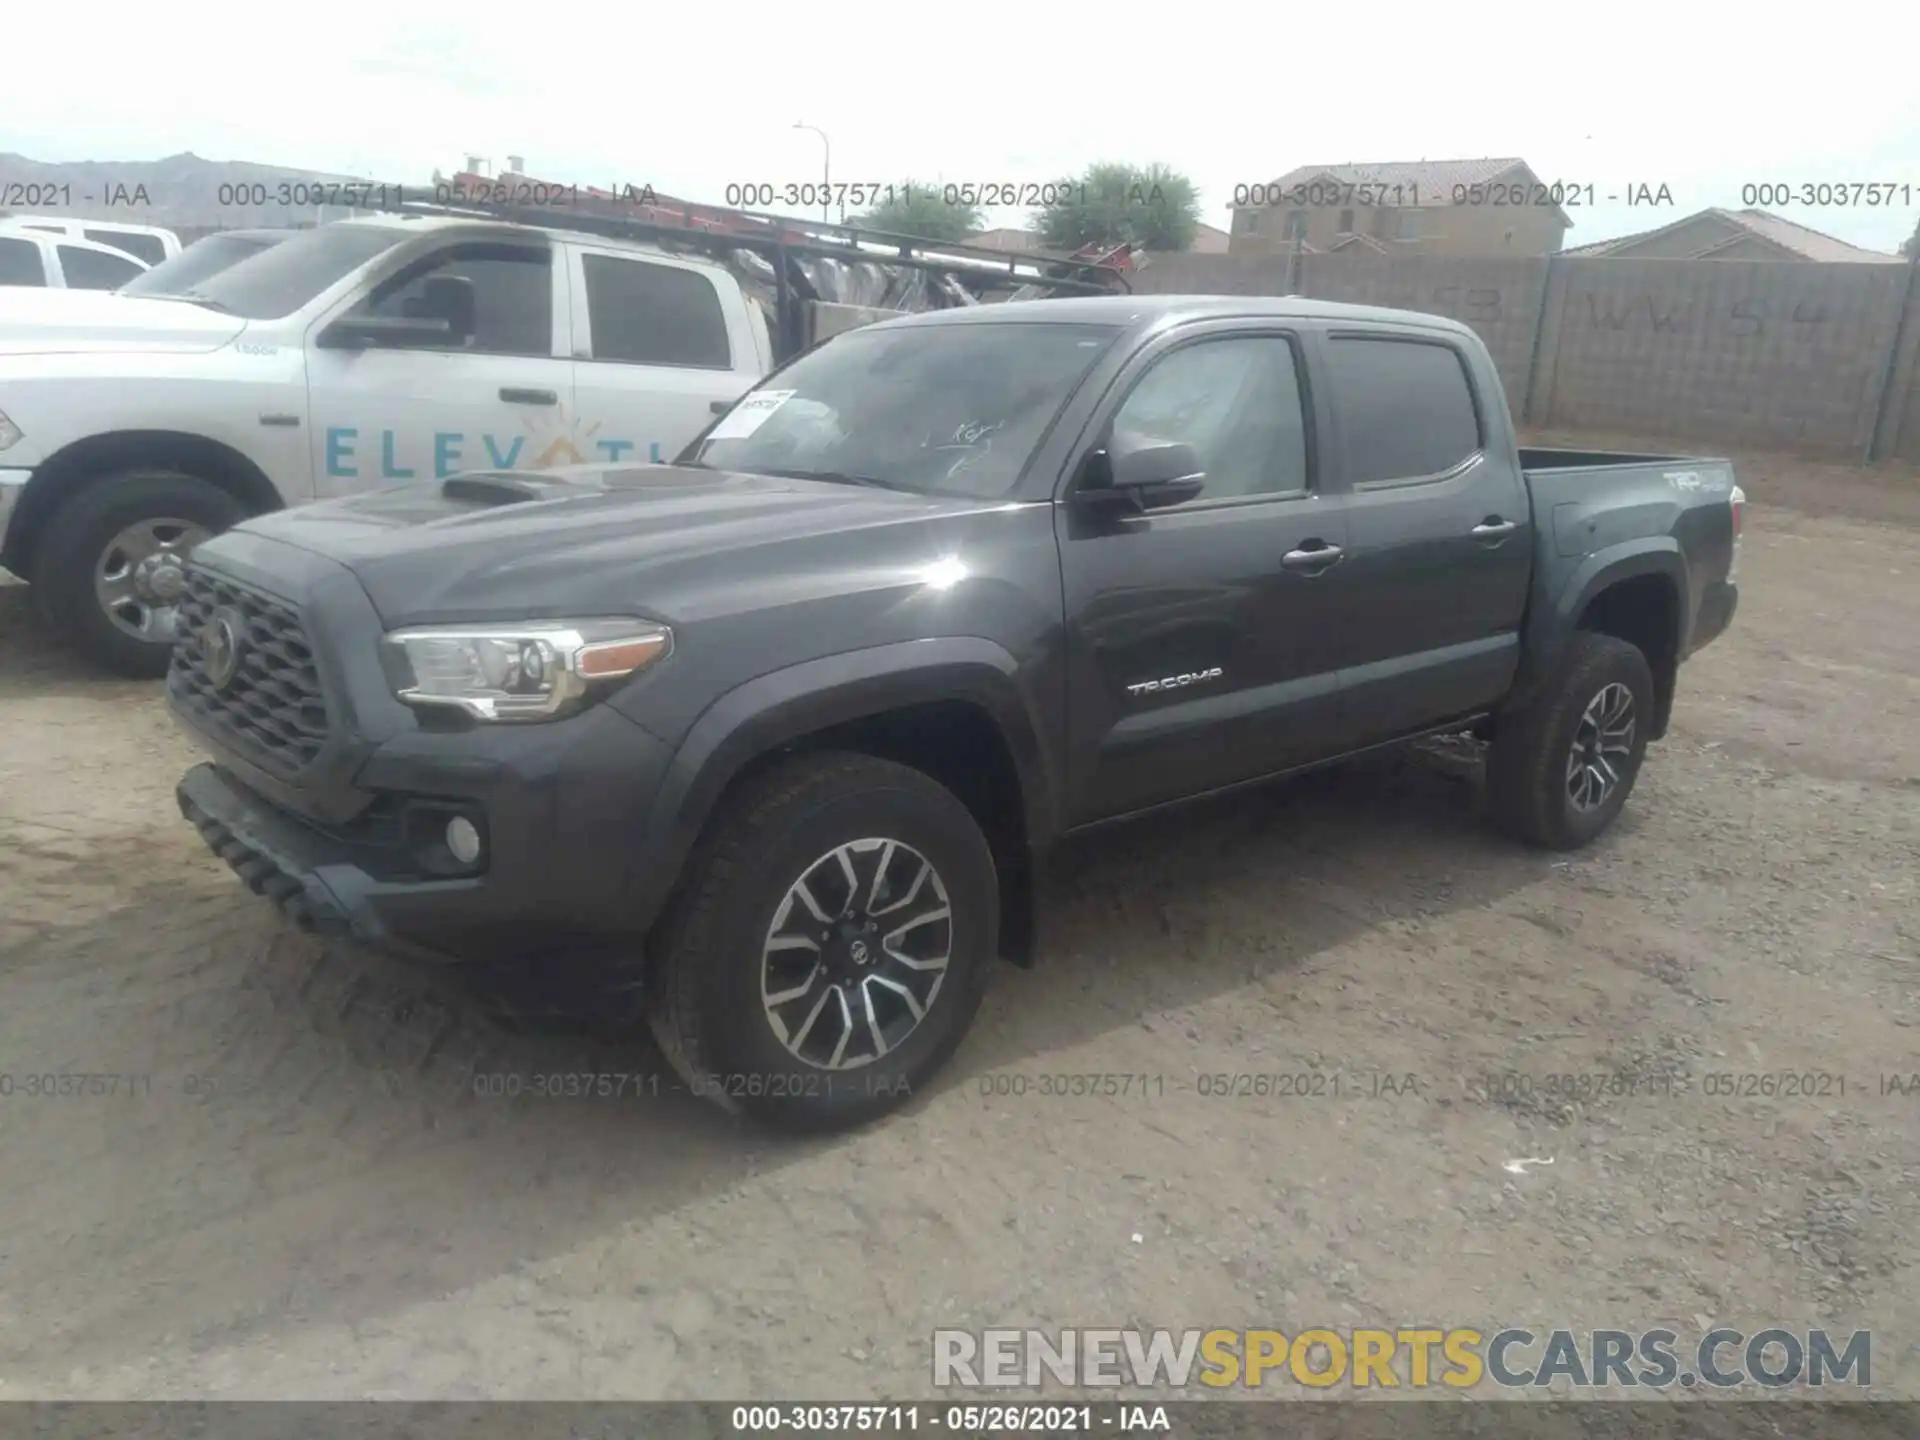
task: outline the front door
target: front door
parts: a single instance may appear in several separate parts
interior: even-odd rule
[[[1206,482],[1198,496],[1179,505],[1119,517],[1067,501],[1057,507],[1069,649],[1068,728],[1071,823],[1084,824],[1297,765],[1337,748],[1340,570],[1346,535],[1343,497],[1327,495],[1318,483],[1315,438],[1321,428],[1309,397],[1300,335],[1234,322],[1201,326],[1148,348],[1114,389],[1118,401],[1092,431],[1096,447],[1116,430],[1190,444],[1201,458]]]
[[[388,279],[368,295],[315,323],[306,346],[316,492],[324,497],[386,485],[427,481],[468,470],[538,468],[596,458],[576,447],[570,313],[564,269],[545,240],[517,238],[511,241],[459,242],[428,254]],[[412,319],[432,315],[450,304],[463,313],[447,341],[397,343],[352,350],[318,346],[313,341],[327,325],[349,313]]]

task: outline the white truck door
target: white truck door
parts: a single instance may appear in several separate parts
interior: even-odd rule
[[[763,344],[756,344],[745,296],[723,270],[666,256],[576,242],[568,244],[574,309],[573,352],[581,450],[592,459],[667,462],[713,419],[713,402],[735,399],[764,374]]]
[[[322,498],[390,484],[429,481],[466,470],[538,467],[566,463],[573,397],[572,328],[567,269],[550,243],[535,236],[505,240],[459,240],[435,250],[315,322],[306,339],[315,487]],[[444,318],[452,314],[454,337],[343,348],[321,341],[329,326],[348,317]]]

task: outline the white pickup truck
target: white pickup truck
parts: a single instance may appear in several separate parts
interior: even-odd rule
[[[462,469],[539,467],[609,458],[661,459],[692,439],[712,418],[711,402],[733,400],[772,366],[770,331],[724,266],[606,242],[457,219],[397,217],[322,226],[207,278],[191,297],[57,296],[19,290],[0,297],[0,563],[32,583],[37,608],[92,659],[124,675],[163,674],[186,548],[252,513],[378,485],[444,476]]]
[[[910,288],[904,309],[978,301],[951,281],[949,258],[919,259],[823,242],[809,259],[792,259],[789,237],[750,241],[693,232],[659,241],[660,227],[605,223],[603,233],[464,216],[396,214],[324,224],[208,277],[188,293],[163,299],[0,290],[0,565],[29,582],[38,613],[94,662],[125,676],[161,676],[167,663],[188,548],[251,514],[368,488],[433,480],[467,469],[529,469],[609,459],[668,460],[776,363],[814,337],[790,321],[798,306],[830,311],[841,329],[855,307],[818,303],[859,297],[885,308]],[[1025,284],[1054,271],[997,260],[986,283]],[[911,286],[835,285],[833,277],[879,269],[913,278]],[[1080,276],[1043,291],[1107,288]]]

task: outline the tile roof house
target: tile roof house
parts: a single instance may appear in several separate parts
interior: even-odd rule
[[[1309,251],[1429,255],[1544,255],[1558,252],[1572,221],[1528,164],[1517,157],[1301,166],[1263,185],[1239,187],[1249,203],[1233,206],[1231,253],[1272,254],[1292,250],[1297,235]]]
[[[1901,263],[1899,255],[1865,249],[1762,210],[1709,208],[1654,230],[1575,247],[1562,252],[1571,257],[1792,260],[1849,263]]]

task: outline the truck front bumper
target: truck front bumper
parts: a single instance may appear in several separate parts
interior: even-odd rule
[[[524,964],[634,949],[655,918],[631,883],[649,804],[666,766],[666,748],[623,716],[598,707],[559,726],[500,727],[499,733],[469,734],[440,755],[420,736],[376,754],[359,777],[372,803],[349,823],[333,825],[293,811],[254,790],[218,760],[189,768],[176,788],[178,807],[208,845],[255,892],[273,901],[300,927],[320,934],[349,934],[363,943],[416,959]],[[446,843],[447,825],[464,816],[481,839],[481,855],[463,865]],[[569,732],[563,745],[552,732],[563,726]]]

